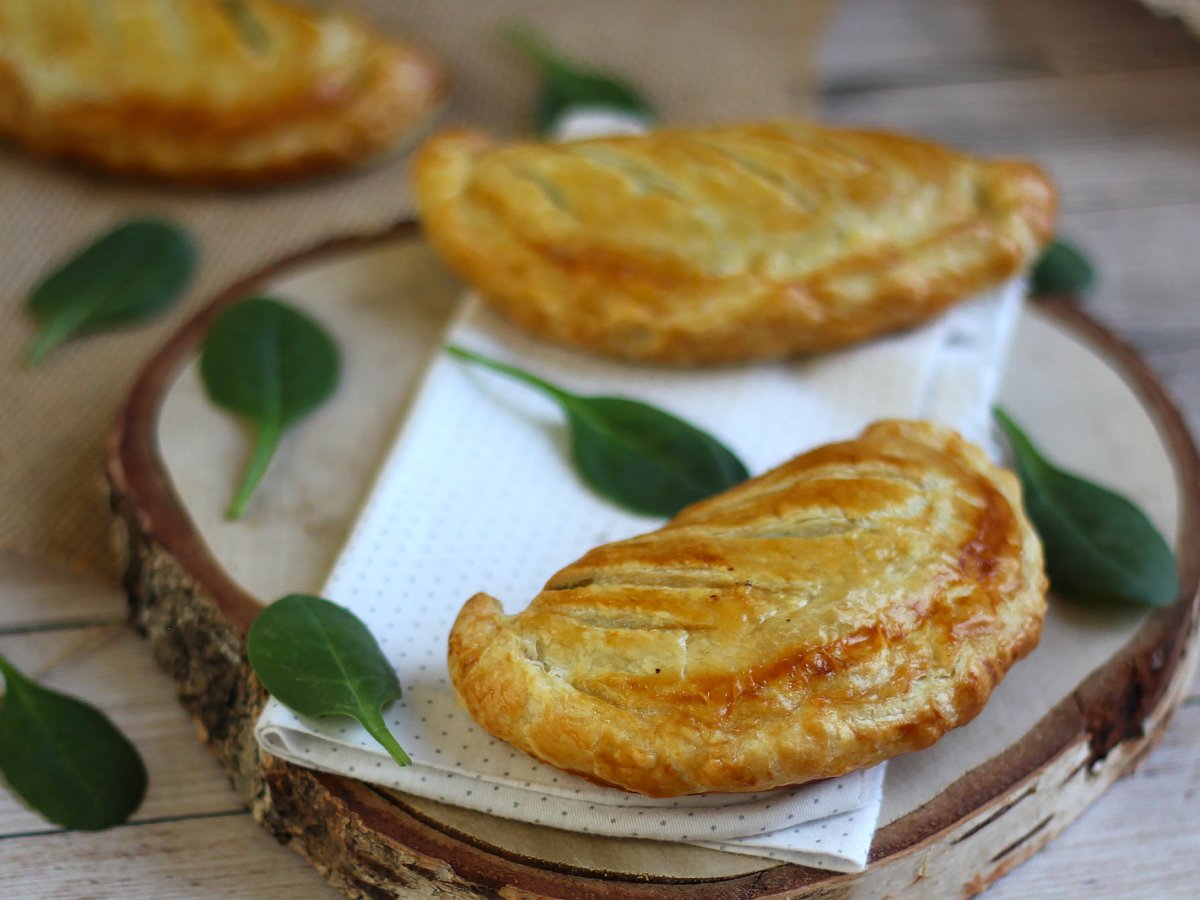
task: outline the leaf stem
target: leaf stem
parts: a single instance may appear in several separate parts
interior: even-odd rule
[[[552,77],[572,73],[575,68],[559,55],[541,35],[526,24],[519,22],[511,22],[500,27],[500,34],[527,56],[543,70],[543,74]]]
[[[26,356],[26,363],[31,366],[35,365],[60,344],[69,336],[77,325],[76,317],[54,319],[48,323],[38,335],[30,346]]]
[[[487,357],[457,345],[450,344],[445,347],[446,352],[454,357],[480,365],[525,383],[545,393],[558,402],[565,404],[578,398],[574,395],[530,373],[515,367]]]
[[[380,715],[377,720],[373,716],[371,721],[363,723],[369,734],[386,749],[389,754],[400,766],[405,767],[411,765],[412,761],[383,721]]]
[[[1007,412],[999,406],[994,406],[993,411],[994,417],[999,421],[1006,436],[1015,451],[1023,451],[1016,453],[1015,461],[1019,469],[1023,460],[1028,460],[1029,464],[1038,463],[1042,465],[1047,465],[1033,444]],[[1035,475],[1035,471],[1029,471],[1030,478]]]
[[[277,423],[269,423],[258,427],[254,451],[242,482],[226,513],[228,519],[235,520],[240,518],[247,504],[265,473],[280,441],[282,430]]]
[[[268,34],[259,20],[246,4],[244,0],[221,0],[221,6],[224,12],[230,19],[248,46],[255,52],[261,52],[267,49],[269,42]]]

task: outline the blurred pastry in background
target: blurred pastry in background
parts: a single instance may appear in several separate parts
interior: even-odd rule
[[[108,172],[199,184],[270,183],[345,168],[388,151],[426,122],[448,94],[449,78],[442,64],[425,51],[377,32],[353,16],[335,8],[311,9],[267,0],[0,0],[0,132],[39,156],[69,160]]]
[[[1018,273],[1032,261],[1053,232],[1057,195],[1044,174],[1029,162],[981,160],[931,142],[901,135],[784,121],[653,132],[564,143],[524,142],[499,145],[477,131],[451,131],[432,138],[415,156],[413,186],[428,239],[448,264],[513,321],[546,339],[617,357],[681,365],[732,362],[833,349],[921,323],[944,309]]]

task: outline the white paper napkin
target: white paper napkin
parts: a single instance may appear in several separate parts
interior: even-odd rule
[[[305,720],[271,699],[256,728],[262,747],[279,757],[503,817],[590,833],[683,841],[844,871],[860,871],[866,861],[881,801],[882,767],[803,787],[766,793],[655,800],[592,784],[531,759],[480,730],[455,702],[445,664],[447,633],[464,600],[485,589],[514,612],[524,607],[551,574],[596,544],[651,530],[661,523],[617,509],[584,488],[569,463],[563,417],[553,403],[525,386],[443,355],[435,355],[412,407],[322,595],[351,609],[370,627],[399,674],[406,696],[388,710],[387,722],[415,763],[403,770],[352,720]],[[852,436],[876,418],[929,418],[958,428],[975,441],[987,440],[987,417],[1024,285],[1014,281],[917,330],[833,354],[786,362],[702,370],[674,370],[609,361],[539,342],[470,299],[450,328],[446,340],[506,360],[580,393],[629,395],[658,405],[718,435],[757,474],[815,445]]]

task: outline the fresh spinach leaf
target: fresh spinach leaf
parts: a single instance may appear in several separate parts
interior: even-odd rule
[[[530,385],[554,400],[566,414],[570,430],[572,459],[579,474],[593,490],[618,505],[646,516],[670,517],[689,504],[736,485],[749,477],[745,465],[714,437],[667,412],[638,401],[621,397],[589,397],[576,395],[521,370],[451,344],[446,351],[460,359],[476,363]]]
[[[147,218],[127,221],[97,239],[41,281],[28,298],[27,309],[39,322],[42,329],[30,347],[26,358],[31,365],[41,360],[48,352],[72,336],[117,325],[142,321],[166,309],[181,297],[193,274],[197,254],[192,240],[182,228],[164,220]]]
[[[654,120],[655,114],[649,102],[630,84],[610,74],[579,67],[559,54],[546,40],[526,25],[515,23],[502,27],[501,33],[537,65],[543,78],[535,114],[535,128],[543,136],[550,135],[559,119],[572,107],[604,108],[637,117],[648,124]]]
[[[329,397],[339,383],[340,358],[336,344],[320,325],[289,305],[269,298],[257,297],[242,302],[222,313],[207,333],[200,359],[201,375],[209,398],[216,404],[248,419],[256,431],[255,447],[246,474],[226,513],[231,520],[239,517],[262,478],[285,431]]]
[[[1095,271],[1087,257],[1075,246],[1063,240],[1054,240],[1035,264],[1031,275],[1030,290],[1035,297],[1060,296],[1078,298],[1089,292],[1095,282]]]
[[[395,672],[367,627],[348,610],[323,598],[293,593],[267,606],[254,621],[247,638],[247,655],[260,682],[275,698],[298,713],[312,717],[343,715],[357,719],[400,766],[410,765],[411,760],[388,729],[382,715],[383,706],[401,697],[401,688]]]
[[[1125,497],[1057,468],[1046,460],[1018,425],[1001,409],[994,412],[1009,440],[1022,486],[1026,509],[1043,542],[1048,576],[1053,590],[1065,598],[1083,601],[1117,601],[1154,606],[1170,605],[1176,599],[1180,588],[1175,560],[1171,550],[1144,514]]]
[[[18,795],[46,819],[67,828],[90,831],[111,827],[127,820],[143,801],[148,778],[139,752],[103,713],[81,700],[41,687],[21,674],[10,662],[0,655],[0,672],[3,676],[5,691],[0,712],[0,772]]]

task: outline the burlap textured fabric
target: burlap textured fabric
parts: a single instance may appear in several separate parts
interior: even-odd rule
[[[373,232],[411,213],[403,152],[362,171],[282,188],[204,193],[113,180],[30,159],[11,147],[0,145],[0,301],[4,323],[0,337],[0,548],[112,575],[102,479],[104,437],[139,366],[188,315],[224,285],[278,257],[340,234]],[[497,35],[497,24],[513,19],[530,22],[570,55],[625,75],[653,98],[665,121],[682,123],[755,119],[808,112],[810,56],[830,0],[605,0],[345,0],[386,29],[403,34],[438,52],[454,75],[452,102],[436,124],[469,123],[506,135],[527,131],[536,82],[531,67]],[[166,317],[147,326],[86,337],[64,345],[33,369],[22,360],[35,328],[22,303],[41,273],[114,222],[139,212],[166,215],[188,226],[202,248],[200,271],[184,302]]]

